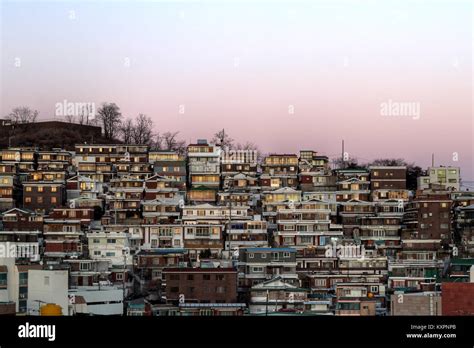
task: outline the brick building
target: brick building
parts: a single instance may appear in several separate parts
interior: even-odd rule
[[[447,282],[442,284],[442,315],[462,316],[469,315],[474,315],[474,283]]]
[[[168,268],[163,270],[163,275],[166,285],[166,297],[168,302],[175,302],[179,301],[180,295],[184,295],[185,302],[208,303],[235,303],[237,300],[237,271],[232,268]]]

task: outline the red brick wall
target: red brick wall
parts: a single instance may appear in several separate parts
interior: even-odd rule
[[[442,283],[442,315],[474,315],[474,283],[461,283],[453,282],[451,283]]]

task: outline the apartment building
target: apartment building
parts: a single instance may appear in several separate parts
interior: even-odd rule
[[[274,278],[279,277],[285,282],[296,286],[299,285],[298,277],[296,273],[296,250],[292,248],[243,248],[239,250],[238,274],[239,278],[239,291],[246,293],[252,286]]]
[[[242,174],[250,176],[256,176],[257,172],[258,159],[258,155],[256,150],[226,150],[221,152],[221,157],[220,161],[221,165],[221,174],[224,181],[226,177],[230,176],[231,177],[237,174]]]
[[[241,248],[256,247],[268,247],[268,241],[267,222],[259,219],[255,220],[238,220],[227,223],[226,228],[225,250],[237,251]]]
[[[276,277],[276,278],[264,281],[251,287],[250,292],[249,311],[251,315],[266,315],[274,313],[303,313],[305,310],[305,303],[307,299],[307,290],[286,282],[280,277]]]
[[[274,190],[282,188],[290,188],[297,189],[299,184],[298,179],[298,158],[296,154],[273,154],[266,157],[262,165],[262,173],[260,177],[260,185],[263,190]]]
[[[84,254],[84,234],[93,216],[93,209],[56,209],[49,216],[44,218],[44,256],[48,263],[53,264],[61,263],[64,259],[77,258]]]
[[[293,247],[297,250],[321,245],[325,245],[327,240],[334,236],[340,235],[339,233],[330,230],[330,212],[329,205],[325,202],[314,200],[309,200],[295,203],[286,209],[279,209],[276,216],[277,226],[277,231],[273,234],[275,246]]]
[[[36,269],[36,270],[41,269],[42,266],[38,264],[17,264],[14,258],[9,257],[5,258],[0,258],[0,302],[5,302],[10,304],[14,304],[14,311],[18,314],[27,314],[28,288],[28,271]]]
[[[196,144],[191,144],[187,146],[188,162],[188,180],[190,185],[190,189],[188,192],[188,200],[194,202],[215,202],[217,198],[217,191],[220,186],[220,166],[221,148],[216,145],[210,144],[204,139],[199,139]]]
[[[166,301],[169,303],[178,304],[179,302],[194,303],[237,303],[237,271],[233,268],[165,268],[162,272],[165,284],[166,292]]]
[[[417,182],[417,186],[418,190],[422,190],[430,188],[430,185],[440,185],[443,189],[459,191],[460,189],[460,167],[449,167],[440,166],[438,167],[429,167],[427,171],[427,175],[418,177]]]
[[[408,201],[408,192],[406,184],[407,172],[406,166],[369,166],[370,176],[370,181],[371,197],[372,201],[397,200]]]
[[[18,173],[18,168],[15,164],[10,164],[0,163],[0,211],[4,211],[16,207],[22,199],[22,191],[20,183],[20,179]]]
[[[302,196],[300,191],[292,188],[286,187],[284,188],[278,189],[270,191],[266,191],[262,192],[262,214],[267,221],[269,225],[269,229],[274,230],[277,228],[276,218],[279,209],[284,209],[288,207],[292,207],[296,202],[300,202]]]
[[[30,210],[42,212],[47,214],[52,209],[65,206],[66,200],[66,191],[64,182],[44,181],[30,181],[28,182],[23,182],[23,208]]]
[[[109,212],[111,219],[115,224],[120,223],[141,222],[141,204],[144,194],[144,183],[141,179],[131,176],[121,176],[123,177],[110,179],[109,193],[106,197],[106,210]]]
[[[426,190],[422,192],[417,192],[417,196],[410,202],[406,204],[403,220],[404,227],[402,231],[402,258],[409,259],[431,259],[439,257],[443,260],[445,252],[444,248],[449,246],[452,242],[451,210],[452,206],[452,201],[448,193]]]
[[[32,148],[8,148],[0,151],[0,157],[3,164],[16,166],[20,173],[26,173],[35,171],[37,168],[37,157],[38,155],[36,150]]]
[[[148,155],[149,162],[153,167],[153,173],[160,176],[165,177],[171,178],[180,183],[180,189],[185,191],[186,187],[186,179],[187,175],[186,166],[186,159],[184,155],[179,154],[175,151],[166,150],[168,151],[150,151]]]
[[[139,287],[141,292],[147,292],[161,295],[162,291],[163,270],[166,268],[175,267],[185,267],[189,266],[189,262],[188,251],[183,248],[142,248],[139,252],[134,255],[134,274],[139,280]]]
[[[72,156],[71,152],[65,150],[60,148],[54,148],[50,150],[39,150],[37,153],[37,161],[38,165],[37,170],[42,171],[65,171],[71,168],[72,162]]]
[[[103,182],[93,178],[85,176],[79,175],[74,175],[66,180],[66,191],[68,200],[72,200],[80,197],[84,198],[95,199],[101,196],[104,191],[104,187]]]

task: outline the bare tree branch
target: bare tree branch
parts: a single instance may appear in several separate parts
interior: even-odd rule
[[[122,116],[120,109],[115,103],[103,103],[101,107],[98,111],[98,119],[102,124],[104,132],[104,137],[110,140],[115,138],[119,130],[120,125]]]
[[[39,113],[37,110],[32,110],[28,107],[24,106],[22,107],[15,107],[10,114],[9,114],[5,117],[13,122],[12,123],[16,124],[21,123],[34,123],[36,120]]]

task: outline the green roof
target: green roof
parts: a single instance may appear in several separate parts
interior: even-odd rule
[[[454,265],[474,265],[474,258],[468,258],[464,259],[451,259],[451,264]]]

